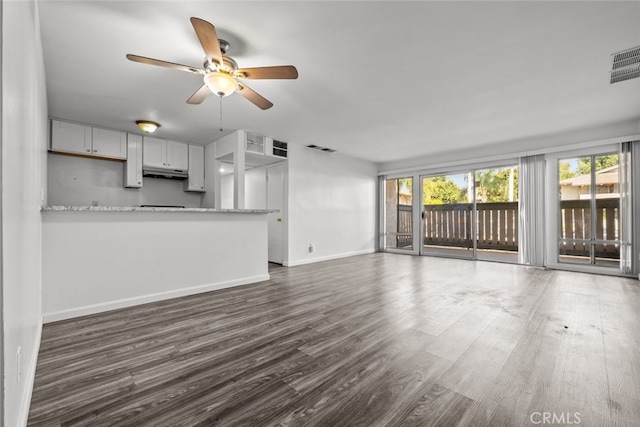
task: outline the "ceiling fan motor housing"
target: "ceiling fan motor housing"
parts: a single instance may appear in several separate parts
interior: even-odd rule
[[[233,74],[238,68],[238,64],[231,58],[225,55],[222,56],[223,63],[219,65],[210,61],[206,57],[203,66],[206,72],[212,72],[219,71],[224,72],[229,74]]]

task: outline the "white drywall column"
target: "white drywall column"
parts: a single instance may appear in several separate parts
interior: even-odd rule
[[[2,292],[2,319],[3,381],[4,400],[0,404],[0,426],[26,426],[35,374],[42,327],[41,292],[42,239],[40,205],[46,203],[46,156],[48,121],[46,85],[38,12],[38,1],[3,1],[0,5],[0,30],[2,43],[0,64],[2,101],[1,114],[1,187],[2,199],[0,203],[2,258],[0,268]]]
[[[222,199],[221,195],[222,191],[222,173],[221,175],[222,162],[215,158],[213,161],[213,207],[216,209],[222,209]]]
[[[234,209],[245,209],[245,148],[244,146],[245,136],[245,131],[238,131],[237,134],[236,144],[234,148]]]

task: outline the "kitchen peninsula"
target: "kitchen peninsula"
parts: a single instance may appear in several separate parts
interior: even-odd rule
[[[84,206],[44,206],[42,210],[43,310],[45,323],[144,303],[262,281],[269,279],[268,268],[267,214],[272,211],[257,209],[223,209]]]

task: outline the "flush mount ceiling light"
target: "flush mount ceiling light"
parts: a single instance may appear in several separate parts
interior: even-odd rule
[[[138,120],[135,122],[137,125],[143,132],[148,133],[152,133],[156,131],[160,126],[161,125],[157,123],[152,121],[144,120]]]
[[[238,89],[238,85],[235,79],[229,74],[224,72],[217,71],[209,73],[204,76],[204,82],[209,89],[215,94],[221,97],[225,97],[230,95]]]

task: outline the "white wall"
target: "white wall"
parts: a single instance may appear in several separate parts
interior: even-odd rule
[[[221,184],[220,188],[221,194],[220,198],[221,200],[221,209],[233,209],[234,203],[234,191],[233,193],[234,185],[234,174],[227,174],[222,176],[221,177]]]
[[[174,205],[197,208],[201,207],[203,198],[202,193],[184,192],[184,181],[172,180],[157,178],[143,178],[143,187],[139,189],[123,188],[124,163],[120,162],[77,157],[48,153],[48,201],[50,205],[71,206],[91,206],[94,200],[101,206],[139,206],[143,204]]]
[[[47,108],[45,78],[37,6],[34,1],[2,1],[2,241],[3,334],[4,354],[4,426],[25,426],[34,378],[42,324],[41,315],[41,228],[40,205],[45,183],[47,127]],[[21,361],[16,357],[19,348],[22,354]]]
[[[593,128],[576,130],[550,135],[537,135],[519,140],[500,142],[487,146],[462,150],[449,150],[442,146],[442,151],[428,156],[398,161],[379,163],[379,173],[395,173],[401,171],[409,171],[422,169],[435,166],[445,166],[450,163],[459,164],[481,162],[488,159],[513,158],[528,155],[542,154],[561,150],[564,145],[569,149],[576,144],[580,145],[588,141],[593,141],[597,144],[598,140],[606,140],[602,143],[608,143],[607,139],[629,136],[640,132],[640,123],[637,119]]]
[[[215,208],[215,186],[216,184],[215,179],[216,173],[215,169],[216,159],[216,151],[214,143],[205,144],[205,151],[204,155],[205,161],[205,189],[207,190],[203,197],[202,207],[209,208]]]
[[[246,171],[245,176],[245,208],[250,209],[267,209],[267,181],[266,168],[263,167],[251,169]]]
[[[267,209],[267,192],[266,171],[265,167],[250,169],[245,171],[245,209]],[[234,202],[234,174],[233,173],[222,176],[221,181],[222,182],[221,189],[221,208],[226,209],[232,209]]]
[[[377,190],[377,168],[375,164],[341,155],[340,153],[326,153],[295,144],[289,144],[288,201],[288,250],[285,256],[285,264],[289,266],[371,252],[375,251],[376,232]],[[314,252],[309,252],[309,244],[314,245]]]
[[[43,309],[45,321],[54,321],[164,299],[268,279],[267,246],[267,215],[242,213],[154,212],[99,212],[43,211]]]

